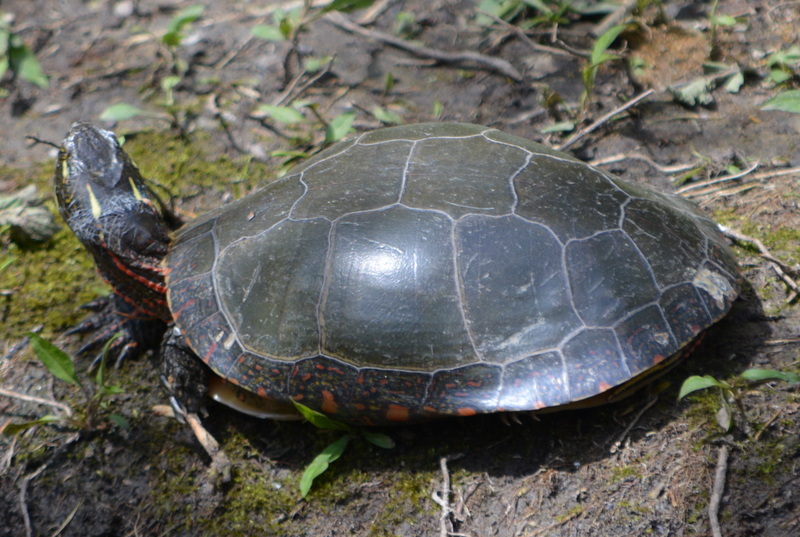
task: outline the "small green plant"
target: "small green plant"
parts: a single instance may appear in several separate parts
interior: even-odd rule
[[[589,64],[583,69],[582,74],[584,85],[584,92],[581,99],[582,107],[589,101],[594,85],[597,72],[600,66],[610,61],[616,60],[622,57],[617,54],[608,52],[608,50],[617,38],[628,26],[623,24],[611,27],[605,32],[597,38],[591,53]]]
[[[778,50],[767,57],[767,67],[770,72],[768,78],[773,84],[778,85],[786,83],[798,75],[798,68],[800,68],[800,45],[793,45],[785,50]]]
[[[723,430],[729,431],[733,423],[733,409],[731,402],[739,412],[743,419],[746,419],[743,397],[747,390],[766,382],[775,381],[785,381],[792,385],[800,384],[800,374],[767,369],[749,369],[730,382],[719,380],[709,375],[688,377],[683,383],[678,396],[679,400],[696,391],[712,388],[718,389],[720,394],[720,406],[716,414],[717,422]]]
[[[166,32],[161,39],[164,44],[171,48],[175,48],[180,45],[184,38],[183,31],[187,26],[196,21],[202,16],[205,8],[203,5],[197,4],[182,9],[171,19]]]
[[[300,493],[304,498],[311,489],[314,479],[326,471],[331,463],[337,460],[343,453],[350,441],[359,437],[374,445],[384,449],[392,449],[395,445],[394,441],[386,435],[355,428],[313,410],[299,403],[293,401],[296,408],[310,423],[321,429],[341,431],[346,433],[326,447],[306,468],[300,480]]]
[[[107,383],[105,362],[109,349],[119,335],[112,338],[105,344],[97,370],[94,376],[93,384],[87,385],[80,381],[75,372],[74,362],[69,355],[37,334],[27,333],[31,346],[41,362],[54,377],[78,388],[84,396],[85,406],[81,416],[73,416],[70,411],[64,416],[47,415],[32,421],[7,426],[5,432],[10,435],[18,433],[36,425],[47,424],[62,424],[88,432],[101,428],[100,422],[106,419],[123,428],[129,428],[129,423],[122,415],[104,412],[108,410],[107,398],[122,392],[121,387]]]
[[[800,113],[800,90],[791,90],[780,93],[767,101],[762,105],[762,109],[767,110],[774,110],[795,113]]]
[[[128,103],[117,103],[106,108],[100,115],[100,120],[111,121],[121,121],[137,117],[147,117],[169,121],[174,125],[179,125],[180,108],[176,106],[174,90],[181,82],[188,69],[188,65],[180,56],[177,51],[185,38],[184,32],[187,27],[201,17],[205,8],[201,5],[192,5],[181,10],[171,19],[166,32],[159,38],[164,47],[163,55],[168,58],[168,66],[171,74],[164,77],[160,82],[160,89],[163,96],[161,104],[167,113],[149,111]]]
[[[13,32],[3,13],[0,11],[0,79],[9,71],[42,88],[48,87],[49,83],[48,77],[44,73],[33,52],[28,48],[20,37]]]
[[[709,26],[710,40],[712,44],[714,44],[717,31],[719,27],[733,27],[737,22],[736,18],[729,15],[718,14],[717,11],[719,0],[713,0],[709,17]]]

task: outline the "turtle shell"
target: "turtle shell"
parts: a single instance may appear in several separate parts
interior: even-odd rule
[[[169,301],[175,321],[197,355],[222,377],[262,397],[296,401],[348,421],[373,424],[502,411],[520,411],[559,406],[612,393],[683,353],[703,330],[726,314],[738,293],[737,263],[715,224],[685,200],[624,182],[562,153],[494,129],[468,124],[420,124],[372,131],[323,151],[290,174],[245,198],[198,218],[177,233],[167,258]]]

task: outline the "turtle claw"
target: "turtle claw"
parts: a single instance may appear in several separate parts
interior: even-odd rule
[[[85,319],[65,332],[67,335],[92,333],[89,338],[75,354],[82,355],[98,352],[90,366],[93,370],[99,365],[105,351],[104,347],[111,341],[106,354],[113,359],[117,368],[127,359],[135,357],[152,348],[160,338],[164,325],[163,321],[138,318],[133,307],[115,295],[100,297],[80,307],[94,312]]]
[[[188,413],[182,404],[178,400],[174,395],[170,395],[169,400],[171,407],[172,407],[175,419],[182,424],[186,424],[186,417]],[[162,383],[167,389],[167,390],[171,390],[168,380],[161,374],[160,379]]]

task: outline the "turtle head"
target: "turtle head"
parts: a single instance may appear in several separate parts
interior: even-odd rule
[[[59,208],[63,218],[81,242],[93,256],[102,275],[120,296],[128,302],[144,317],[170,318],[164,295],[164,276],[161,264],[169,246],[169,230],[177,225],[177,221],[148,186],[136,167],[120,146],[114,134],[84,122],[74,123],[60,149],[55,172],[55,187]]]

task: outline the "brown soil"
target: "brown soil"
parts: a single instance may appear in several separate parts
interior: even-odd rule
[[[677,387],[687,375],[708,374],[730,380],[747,368],[798,369],[800,309],[771,264],[746,245],[737,245],[746,287],[730,316],[711,329],[691,358],[668,375],[653,406],[646,391],[608,408],[553,413],[510,425],[492,416],[387,430],[398,444],[391,452],[356,443],[320,479],[305,501],[296,490],[301,471],[333,437],[306,424],[264,422],[212,405],[206,424],[235,464],[233,482],[215,489],[207,476],[208,458],[185,427],[151,410],[165,401],[151,360],[134,360],[112,374],[125,391],[111,399],[109,411],[126,417],[129,428],[102,423],[88,432],[65,426],[40,426],[17,436],[0,435],[0,537],[31,535],[439,535],[442,509],[431,496],[444,486],[440,460],[445,457],[452,489],[450,521],[456,534],[475,536],[711,535],[708,508],[721,445],[730,447],[719,518],[723,536],[800,535],[800,425],[797,388],[778,382],[739,391],[746,413],[727,434],[715,424],[716,392],[676,403]],[[211,164],[218,158],[266,160],[277,149],[318,147],[325,131],[295,130],[253,117],[257,105],[275,103],[282,91],[296,95],[308,77],[290,86],[299,69],[291,44],[249,38],[252,26],[269,22],[274,2],[209,2],[201,19],[188,27],[174,59],[158,40],[177,10],[192,2],[153,0],[106,2],[29,0],[2,4],[15,32],[34,50],[51,82],[47,90],[6,74],[0,106],[5,141],[0,152],[0,193],[12,192],[43,173],[37,163],[52,160],[51,149],[24,140],[29,133],[57,143],[74,120],[96,118],[110,104],[124,102],[164,114],[159,83],[181,61],[187,70],[175,93],[174,121],[140,117],[107,127],[129,134],[139,151],[158,155],[164,135],[202,145]],[[800,166],[800,115],[761,110],[761,104],[779,91],[768,82],[765,56],[800,42],[800,9],[796,3],[732,0],[720,3],[719,12],[739,18],[735,27],[717,27],[714,44],[709,37],[709,5],[668,0],[638,18],[639,29],[626,36],[627,54],[644,59],[648,72],[633,74],[617,61],[601,66],[586,114],[577,116],[579,129],[650,86],[657,93],[569,148],[578,158],[601,160],[612,155],[643,156],[662,165],[704,164],[693,180],[709,179],[759,161],[757,173],[690,198],[727,225],[763,240],[791,275],[800,262],[798,174],[774,175],[784,169]],[[305,56],[337,55],[331,70],[301,92],[326,120],[354,110],[358,131],[380,126],[368,112],[378,105],[400,114],[406,123],[434,120],[434,102],[443,105],[440,120],[478,122],[556,146],[564,140],[540,130],[579,111],[584,58],[533,49],[504,27],[476,25],[476,3],[464,0],[396,0],[367,27],[391,34],[400,11],[413,13],[413,39],[433,49],[475,51],[510,62],[523,76],[519,82],[473,64],[437,63],[341,30],[323,18],[310,22],[293,47]],[[76,390],[50,378],[25,345],[23,330],[71,324],[52,313],[78,304],[74,295],[27,315],[26,282],[6,290],[4,319],[21,313],[23,329],[3,330],[4,357],[0,358],[0,387],[82,406]],[[689,109],[676,103],[664,88],[701,77],[702,62],[710,60],[740,65],[746,76],[738,93],[713,88],[714,104]],[[184,185],[176,202],[184,213],[199,213],[242,191],[233,183],[204,187]],[[612,173],[672,190],[668,177],[636,157],[605,165]],[[0,428],[57,411],[0,395]],[[557,34],[573,50],[589,49],[598,19],[574,17]],[[68,259],[57,259],[81,286],[86,278],[85,254],[75,249]],[[32,255],[4,241],[5,252],[18,257],[8,272],[36,271]],[[36,253],[58,256],[63,233]],[[531,38],[551,47],[552,26]],[[60,337],[58,343],[74,352],[78,337]]]

